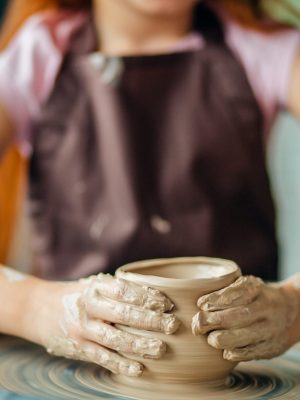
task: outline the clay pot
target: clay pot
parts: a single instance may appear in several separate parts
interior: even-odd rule
[[[159,338],[167,344],[167,353],[159,360],[144,359],[130,355],[126,356],[139,361],[146,367],[142,377],[137,379],[139,386],[144,382],[177,383],[186,384],[224,380],[236,364],[223,359],[221,350],[217,350],[208,345],[206,335],[195,337],[191,331],[191,319],[199,311],[196,306],[197,300],[200,296],[220,289],[235,281],[240,274],[238,266],[233,262],[227,260],[198,257],[193,258],[182,258],[151,260],[132,263],[118,269],[115,275],[119,278],[158,289],[169,297],[175,305],[174,312],[181,321],[181,325],[178,331],[172,335],[167,335],[160,333],[137,330],[122,326],[117,327],[132,333]],[[118,376],[117,381],[128,384],[133,378]]]

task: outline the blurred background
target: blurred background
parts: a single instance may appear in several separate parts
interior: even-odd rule
[[[280,257],[281,277],[285,278],[300,271],[300,125],[299,121],[283,112],[274,126],[268,150],[268,161],[270,174],[273,187],[274,196],[278,212],[277,215],[277,225],[280,248]]]
[[[5,0],[1,0],[0,7],[0,19],[2,20],[3,15],[6,7],[6,2]]]
[[[272,132],[268,147],[268,163],[275,201],[278,213],[277,225],[280,248],[280,263],[281,277],[285,278],[297,272],[300,272],[300,123],[286,113],[282,113],[275,125]],[[26,215],[26,201],[23,200],[26,196],[26,188],[20,191],[22,199],[14,229],[13,238],[9,244],[9,250],[6,257],[7,264],[21,270],[30,271],[33,261],[30,249],[30,225]],[[7,2],[6,0],[0,0],[0,21],[3,20],[3,15]],[[0,191],[5,183],[0,167]],[[3,223],[0,218],[0,230]]]

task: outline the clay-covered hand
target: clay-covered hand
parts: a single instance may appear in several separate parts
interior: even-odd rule
[[[54,355],[95,363],[117,373],[133,376],[139,376],[143,370],[143,366],[137,362],[126,358],[119,353],[135,354],[147,358],[159,358],[166,350],[165,344],[160,340],[153,338],[146,338],[141,335],[136,335],[121,331],[113,324],[122,324],[140,329],[161,332],[171,334],[177,330],[179,322],[173,314],[167,313],[173,306],[169,299],[157,290],[137,285],[108,275],[101,274],[77,282],[63,283],[47,283],[45,288],[38,298],[39,304],[36,309],[33,325],[38,325],[38,339],[34,340],[47,348],[48,352]]]
[[[268,359],[279,355],[287,350],[294,343],[290,342],[290,330],[297,317],[298,311],[298,298],[295,292],[279,284],[266,284],[259,278],[252,276],[241,276],[234,283],[223,289],[200,297],[197,304],[200,310],[194,317],[192,323],[192,330],[195,335],[208,333],[208,343],[215,348],[224,350],[223,357],[228,360],[235,361],[245,361],[264,358]]]

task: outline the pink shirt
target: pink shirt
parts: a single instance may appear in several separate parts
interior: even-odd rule
[[[41,106],[47,99],[53,87],[65,53],[68,48],[71,37],[86,20],[86,14],[82,13],[58,12],[36,14],[28,20],[5,51],[0,54],[0,101],[9,112],[16,127],[16,139],[25,155],[30,153],[32,139],[30,129],[31,123],[39,113]],[[272,122],[278,109],[286,106],[290,73],[295,55],[300,45],[300,31],[290,30],[273,34],[265,34],[246,29],[223,15],[227,45],[230,47],[244,68],[251,86],[264,115],[266,131]],[[205,45],[203,38],[197,33],[193,33],[178,43],[171,51],[183,51],[200,48]]]

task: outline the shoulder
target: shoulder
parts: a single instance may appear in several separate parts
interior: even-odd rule
[[[51,11],[37,14],[29,18],[18,32],[4,51],[0,53],[0,102],[8,112],[16,128],[17,140],[24,140],[20,137],[26,135],[30,123],[38,112],[41,105],[50,93],[58,72],[65,53],[68,48],[72,35],[83,25],[87,17],[86,13],[55,12]]]
[[[28,18],[12,40],[12,44],[22,42],[26,40],[28,41],[28,46],[31,47],[42,43],[45,36],[49,37],[53,45],[59,49],[64,50],[68,43],[72,34],[82,26],[87,17],[87,13],[81,12],[53,11],[46,11],[35,14]],[[40,33],[43,36],[39,36]]]
[[[250,84],[261,108],[264,113],[267,125],[271,124],[278,109],[287,106],[289,83],[295,59],[300,47],[300,31],[290,29],[269,33],[261,32],[246,28],[240,25],[223,14],[221,17],[224,23],[226,42],[244,68]]]
[[[2,74],[5,70],[5,74],[9,79],[9,73],[13,66],[13,71],[17,76],[22,75],[22,71],[26,70],[28,79],[30,76],[29,65],[32,69],[32,78],[36,76],[35,72],[43,69],[43,67],[47,67],[48,63],[63,56],[68,47],[71,38],[74,33],[83,23],[87,16],[82,13],[59,12],[51,11],[36,14],[28,19],[14,37],[7,48],[0,54],[0,66]]]
[[[242,26],[225,15],[222,18],[224,23],[226,40],[228,45],[239,55],[244,58],[246,53],[248,54],[248,58],[257,59],[266,61],[270,55],[274,56],[275,52],[279,60],[280,53],[285,55],[289,52],[292,52],[296,50],[300,43],[300,31],[293,29],[283,29],[273,32],[266,32],[249,29]]]

